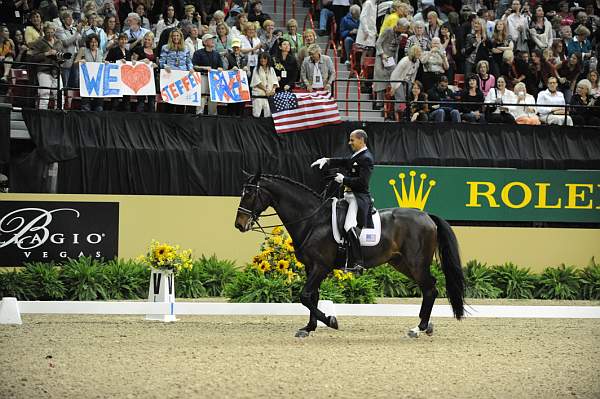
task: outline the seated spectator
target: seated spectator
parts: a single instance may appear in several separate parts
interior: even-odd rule
[[[427,92],[429,101],[439,101],[443,102],[442,104],[438,103],[430,103],[429,105],[432,110],[429,115],[429,120],[437,122],[442,122],[451,120],[453,122],[461,122],[460,112],[450,104],[455,101],[455,95],[448,87],[448,78],[445,76],[441,76],[437,85]]]
[[[527,91],[533,95],[537,95],[538,92],[544,89],[547,85],[548,78],[552,76],[558,77],[557,72],[553,65],[544,59],[541,51],[536,49],[531,52],[529,69],[525,81],[527,87]]]
[[[591,70],[588,74],[587,78],[590,82],[591,83],[590,96],[596,98],[600,97],[599,75],[598,71],[596,70]]]
[[[128,38],[127,48],[129,51],[141,43],[145,35],[149,30],[141,26],[141,20],[140,16],[136,13],[130,13],[127,17],[129,28],[123,32]]]
[[[277,53],[273,59],[274,69],[279,81],[279,90],[291,90],[295,88],[295,84],[299,76],[299,67],[296,58],[291,53],[291,47],[288,41],[284,39],[281,39]]]
[[[430,41],[429,37],[425,34],[425,27],[424,23],[420,21],[417,21],[412,23],[412,29],[414,33],[413,35],[409,36],[404,48],[407,49],[414,45],[418,45],[424,51],[430,50]]]
[[[567,60],[566,52],[563,41],[560,39],[554,39],[551,46],[553,59],[551,63],[558,69],[561,65],[561,64]]]
[[[42,64],[53,64],[58,67],[58,53],[64,52],[62,42],[55,37],[55,25],[51,22],[46,22],[43,26],[43,30],[44,36],[33,42],[30,47],[30,54],[29,61]],[[37,66],[37,73],[38,85],[45,88],[38,89],[39,97],[39,109],[48,109],[49,97],[55,98],[57,91],[49,88],[58,88],[60,76],[59,68],[53,68],[49,66]],[[59,87],[64,87],[61,82]]]
[[[257,36],[256,31],[256,27],[253,23],[249,22],[245,24],[244,37],[243,35],[241,39],[241,47],[242,53],[248,57],[248,65],[252,71],[257,65],[258,63],[258,56],[262,51],[262,44]]]
[[[401,59],[399,63],[394,68],[389,78],[391,87],[394,93],[395,100],[399,102],[405,101],[406,98],[411,89],[412,82],[415,81],[419,68],[422,51],[419,46],[416,45],[408,49],[407,56]],[[399,108],[404,109],[405,105],[404,103],[399,103]]]
[[[301,67],[301,81],[304,85],[307,91],[311,92],[315,90],[324,90],[331,93],[331,87],[336,75],[333,63],[329,56],[321,54],[321,49],[317,44],[313,44],[308,49],[309,56],[305,58]]]
[[[279,86],[277,77],[271,63],[271,58],[269,54],[264,52],[259,55],[259,65],[254,69],[250,86],[252,87],[252,96],[270,97],[274,95]],[[270,117],[271,113],[268,98],[253,98],[252,103],[252,112],[254,117],[260,117],[262,112],[264,117]]]
[[[570,108],[570,113],[574,126],[581,126],[585,125],[592,126],[600,126],[600,118],[596,115],[600,114],[597,110],[588,107],[594,107],[597,102],[600,106],[600,101],[590,96],[591,86],[591,82],[586,79],[578,81],[576,88],[576,94],[573,95],[570,103],[571,105],[582,106],[586,108],[578,107]]]
[[[314,31],[308,28],[303,35],[303,45],[297,53],[296,55],[299,67],[301,66],[304,60],[308,55],[308,49],[311,45],[316,43],[316,35]]]
[[[581,25],[575,29],[575,36],[567,44],[567,52],[570,56],[577,53],[581,54],[581,58],[588,58],[591,54],[592,46],[589,37],[591,33],[589,29],[583,25]]]
[[[162,19],[160,19],[156,25],[155,32],[155,40],[158,45],[158,41],[163,31],[168,28],[173,28],[178,26],[179,22],[175,16],[175,9],[173,5],[167,5],[166,12]]]
[[[540,120],[537,114],[534,97],[526,92],[526,86],[522,81],[514,86],[515,103],[519,105],[509,107],[510,112],[514,118],[517,124],[534,125],[540,125]]]
[[[154,68],[158,68],[157,61],[158,55],[154,45],[154,34],[150,31],[145,34],[143,41],[143,44],[133,49],[132,54],[132,61],[141,61],[152,66]],[[155,95],[149,95],[147,96],[137,96],[137,107],[136,112],[144,112],[145,103],[148,103],[148,112],[155,112]]]
[[[292,53],[297,54],[300,48],[304,47],[303,41],[302,34],[297,32],[298,26],[297,22],[294,18],[287,21],[287,28],[288,32],[284,33],[282,37],[290,42]]]
[[[192,56],[198,50],[204,48],[202,41],[199,37],[199,27],[193,26],[190,31],[190,36],[185,39],[184,43],[186,48]]]
[[[482,104],[484,100],[483,94],[479,88],[476,75],[472,74],[467,77],[467,87],[461,92],[462,114],[462,120],[469,122],[485,123],[485,117],[482,111],[483,107]],[[478,103],[476,104],[469,104],[471,103]]]
[[[543,51],[551,46],[554,35],[551,23],[546,19],[543,7],[540,5],[535,8],[535,14],[529,26],[529,32],[530,38],[535,45],[536,49]]]
[[[258,26],[262,26],[266,20],[273,20],[268,14],[262,12],[262,0],[255,0],[251,5],[251,9],[248,15],[248,22],[257,22]]]
[[[222,56],[220,57],[225,57],[229,49],[231,49],[231,42],[232,38],[230,34],[229,35],[229,30],[228,26],[224,22],[220,22],[217,26],[216,29],[215,46],[215,50]]]
[[[231,43],[231,48],[228,52],[225,59],[225,67],[229,70],[236,70],[240,69],[248,72],[247,61],[247,57],[241,53],[241,43],[238,38],[234,38]],[[228,115],[237,116],[242,116],[244,111],[245,103],[231,103],[227,105],[227,111]]]
[[[394,29],[387,29],[384,33],[380,35],[376,43],[376,56],[373,77],[373,90],[376,94],[377,98],[377,102],[374,108],[381,108],[383,105],[384,93],[389,84],[390,77],[397,66],[397,61],[396,56],[401,42],[402,36],[406,26],[406,19],[399,19]],[[420,58],[421,53],[418,54]]]
[[[568,61],[563,63],[556,73],[559,78],[559,90],[563,93],[566,102],[570,102],[571,97],[573,94],[579,76],[583,70],[583,65],[580,53],[574,53],[569,56]]]
[[[417,79],[412,85],[411,91],[407,99],[408,103],[406,109],[406,119],[412,122],[421,121],[428,121],[428,115],[429,109],[427,103],[423,103],[427,100],[427,95],[422,92],[423,86]]]
[[[262,49],[272,55],[276,52],[277,48],[277,44],[278,36],[274,34],[275,27],[275,23],[271,20],[266,20],[263,24],[261,31],[259,35],[259,39],[262,45]]]
[[[3,69],[2,74],[0,77],[0,82],[5,83],[8,81],[8,77],[12,66],[11,62],[15,59],[15,45],[13,41],[9,36],[9,29],[5,26],[0,26],[0,65]],[[6,61],[7,63],[3,62]]]
[[[319,16],[319,27],[318,32],[319,36],[326,36],[330,34],[327,28],[330,19],[334,19],[335,16],[332,10],[333,7],[332,0],[321,0]]]
[[[482,60],[477,63],[476,70],[477,75],[479,82],[479,87],[485,97],[487,95],[491,88],[495,87],[496,83],[496,79],[495,79],[494,75],[489,74],[489,65],[488,61]]]
[[[431,50],[425,51],[421,58],[421,63],[423,66],[423,76],[422,76],[424,91],[426,91],[436,86],[440,76],[445,75],[449,67],[448,58],[447,60],[446,52],[442,49],[441,42],[439,37],[434,37],[431,42]]]
[[[558,85],[558,81],[556,77],[550,77],[548,80],[548,89],[540,92],[537,98],[537,103],[541,121],[547,124],[567,125],[572,126],[573,124],[572,118],[566,112],[564,95],[559,91],[557,89]]]
[[[222,58],[219,53],[215,50],[214,36],[209,33],[203,34],[202,41],[205,47],[199,50],[194,53],[192,61],[195,69],[206,73],[212,69],[223,70],[223,63]],[[203,94],[200,107],[196,107],[196,114],[203,114],[205,105],[207,104],[208,112],[209,115],[217,115],[217,103],[210,100],[209,95],[208,74],[202,74],[202,81],[201,86]]]
[[[359,22],[360,12],[361,14],[360,6],[355,4],[350,7],[350,10],[347,15],[342,18],[341,23],[340,30],[341,36],[344,42],[345,58],[346,58],[345,63],[349,65],[350,63],[349,59],[352,47],[356,39],[357,34],[360,21]]]
[[[502,75],[507,76],[506,71],[502,71],[503,57],[506,52],[510,50],[512,55],[514,44],[510,38],[506,26],[506,22],[503,20],[498,20],[495,25],[490,44],[491,57],[492,63],[490,67],[491,72],[494,76],[498,76]]]
[[[43,36],[44,33],[42,27],[42,17],[39,11],[35,10],[30,13],[29,20],[30,24],[25,27],[24,36],[26,45],[31,49],[32,44]]]
[[[103,62],[103,53],[99,43],[99,38],[96,34],[92,33],[85,37],[85,47],[81,47],[74,61],[75,65],[83,64],[87,62]],[[101,98],[81,97],[81,109],[84,111],[103,111],[103,99]]]
[[[486,121],[492,123],[515,123],[515,119],[510,112],[510,107],[502,104],[510,104],[514,103],[516,99],[513,92],[506,88],[506,77],[500,76],[496,83],[496,87],[490,89],[485,98],[485,103],[494,105],[486,105]]]

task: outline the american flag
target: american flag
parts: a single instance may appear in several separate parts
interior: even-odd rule
[[[275,129],[277,133],[284,133],[324,126],[330,124],[341,123],[337,103],[328,91],[302,92],[295,93],[283,91],[276,94],[273,98],[271,104],[272,117],[274,122]]]

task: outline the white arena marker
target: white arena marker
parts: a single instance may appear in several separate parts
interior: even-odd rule
[[[4,297],[0,303],[0,324],[23,324],[20,316],[18,303],[16,297]]]

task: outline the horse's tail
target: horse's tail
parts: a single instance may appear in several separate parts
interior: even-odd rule
[[[438,250],[442,269],[446,279],[446,286],[448,298],[452,307],[455,318],[459,320],[463,317],[465,312],[464,305],[465,281],[461,265],[459,250],[457,239],[450,225],[443,218],[430,214],[429,215],[435,223],[437,227],[438,246]]]

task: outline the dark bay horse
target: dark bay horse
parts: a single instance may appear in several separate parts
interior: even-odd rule
[[[315,330],[319,321],[336,330],[338,326],[335,316],[327,316],[317,308],[320,284],[333,269],[338,246],[333,237],[331,222],[331,201],[322,199],[317,193],[300,183],[283,176],[255,174],[249,175],[244,186],[234,226],[242,232],[250,231],[263,211],[270,206],[274,208],[292,238],[296,256],[306,267],[307,281],[301,293],[301,303],[310,310],[309,323],[296,333],[296,337],[305,337]],[[381,240],[377,246],[363,247],[365,267],[369,268],[388,263],[418,283],[423,295],[423,299],[419,315],[420,323],[408,332],[410,337],[417,337],[422,331],[430,335],[433,331],[430,316],[437,294],[436,281],[429,270],[436,248],[446,280],[447,294],[456,320],[464,316],[464,281],[456,238],[449,224],[441,218],[415,209],[391,208],[380,210],[381,224]]]

